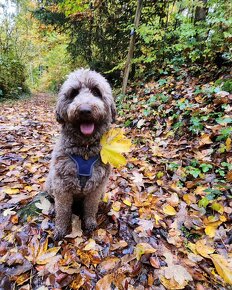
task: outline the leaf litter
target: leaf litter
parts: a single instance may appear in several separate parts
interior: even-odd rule
[[[232,249],[231,208],[231,176],[232,172],[231,133],[228,128],[231,122],[231,95],[215,93],[209,88],[214,85],[201,78],[188,77],[180,79],[170,76],[163,86],[156,82],[137,85],[136,90],[132,89],[124,100],[119,100],[118,109],[118,122],[115,129],[123,127],[127,137],[133,141],[133,149],[125,154],[127,165],[120,169],[114,169],[107,191],[99,208],[97,229],[89,237],[81,230],[81,220],[74,213],[72,221],[72,232],[61,242],[53,241],[54,217],[54,204],[43,192],[43,185],[47,175],[51,151],[59,130],[53,116],[54,106],[53,98],[45,94],[36,95],[30,100],[1,104],[0,130],[1,138],[0,169],[1,175],[0,214],[0,288],[5,289],[172,289],[229,289],[231,282]],[[118,152],[128,152],[128,142],[125,149],[119,148],[114,144]],[[107,156],[108,145],[104,140],[106,161],[112,156]],[[124,159],[119,156],[117,163]]]

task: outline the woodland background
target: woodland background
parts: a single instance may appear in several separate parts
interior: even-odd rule
[[[232,200],[232,139],[232,80],[231,73],[232,11],[230,1],[214,0],[139,1],[129,0],[123,1],[45,0],[33,1],[23,0],[15,1],[1,0],[0,7],[0,178],[0,289],[40,290],[61,289],[134,290],[194,289],[201,290],[218,290],[231,289],[232,281]],[[72,233],[59,243],[53,240],[54,218],[53,204],[42,190],[48,172],[50,155],[59,132],[59,127],[54,118],[55,96],[67,74],[78,67],[90,67],[104,74],[113,87],[118,113],[116,127],[122,127],[133,144],[131,151],[126,155],[127,165],[120,170],[114,169],[107,191],[104,196],[97,215],[98,226],[91,236],[82,231],[78,217],[73,217]],[[137,36],[126,95],[120,93],[130,40],[133,35]],[[139,25],[135,32],[134,21],[137,4],[143,2]]]
[[[69,71],[81,66],[88,66],[104,74],[114,84],[120,86],[128,49],[130,35],[133,30],[133,24],[137,1],[70,1],[6,1],[2,0],[1,9],[0,52],[1,57],[0,98],[16,97],[21,93],[28,92],[29,88],[41,91],[48,90],[57,91],[60,85]],[[168,74],[171,70],[178,71],[182,65],[191,66],[195,74],[202,72],[206,63],[213,65],[216,64],[220,69],[225,59],[231,59],[231,6],[230,1],[207,0],[199,1],[185,0],[181,1],[143,1],[142,13],[139,27],[136,32],[137,36],[136,45],[130,77],[144,80],[158,78],[163,75]],[[231,82],[226,83],[231,89]]]

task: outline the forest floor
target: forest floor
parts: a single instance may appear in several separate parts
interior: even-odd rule
[[[128,162],[125,168],[113,172],[108,189],[99,208],[97,229],[88,237],[81,229],[79,217],[73,215],[73,232],[61,242],[53,242],[54,218],[53,204],[43,191],[43,185],[47,175],[51,151],[60,129],[54,118],[55,98],[45,94],[38,94],[29,99],[0,104],[0,135],[1,139],[0,168],[0,289],[41,290],[54,289],[139,289],[231,289],[232,279],[232,231],[231,227],[232,207],[231,197],[232,167],[231,138],[232,126],[232,95],[222,89],[223,80],[217,83],[208,81],[205,74],[202,78],[190,76],[187,69],[182,73],[174,72],[169,76],[165,75],[156,82],[141,83],[131,88],[125,99],[118,97],[118,118],[116,126],[124,127],[127,137],[133,140],[133,149],[126,156]]]

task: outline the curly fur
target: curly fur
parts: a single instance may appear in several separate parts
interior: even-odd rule
[[[92,231],[96,226],[96,215],[100,198],[106,187],[110,172],[110,165],[105,165],[99,159],[94,166],[92,175],[86,182],[84,187],[81,187],[80,180],[77,175],[77,170],[75,164],[68,155],[72,154],[79,155],[87,159],[100,153],[100,140],[102,135],[109,130],[110,124],[115,119],[116,110],[110,86],[105,78],[97,72],[84,69],[80,69],[70,74],[62,86],[60,91],[56,108],[56,116],[57,120],[62,126],[60,138],[57,142],[53,151],[49,174],[45,186],[48,193],[54,197],[56,214],[55,223],[55,238],[59,239],[66,235],[70,230],[71,225],[72,205],[77,200],[82,200],[84,213],[83,218],[85,227],[88,231]],[[84,134],[81,129],[81,124],[86,123],[94,123],[94,131],[90,134]]]

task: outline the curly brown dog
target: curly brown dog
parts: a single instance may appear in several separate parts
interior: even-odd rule
[[[80,69],[70,74],[68,78],[61,88],[58,99],[56,110],[56,119],[62,126],[61,135],[53,150],[49,173],[45,187],[48,193],[54,197],[56,214],[55,223],[55,231],[54,235],[55,239],[60,239],[69,233],[71,225],[72,204],[80,199],[83,203],[83,219],[86,230],[91,231],[96,227],[96,215],[100,199],[105,190],[111,169],[109,164],[103,164],[99,155],[101,147],[100,140],[103,134],[109,130],[110,125],[114,119],[116,114],[116,110],[111,88],[106,79],[97,72],[85,69]]]

